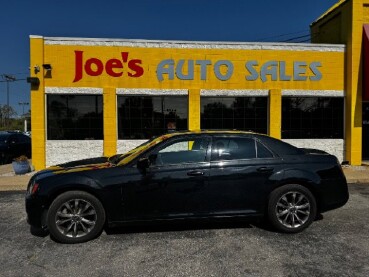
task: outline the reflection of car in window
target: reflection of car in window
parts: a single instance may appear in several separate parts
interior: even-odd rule
[[[206,157],[206,151],[210,140],[203,138],[189,138],[187,139],[183,139],[175,141],[166,146],[162,148],[157,152],[156,165],[169,164],[189,163],[198,162],[204,162]]]

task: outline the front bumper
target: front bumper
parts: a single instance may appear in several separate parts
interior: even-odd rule
[[[32,226],[38,228],[46,228],[46,222],[47,210],[40,199],[28,194],[27,193],[25,200],[25,204],[27,216],[27,222]]]

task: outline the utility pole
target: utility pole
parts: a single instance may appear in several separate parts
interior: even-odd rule
[[[24,132],[26,133],[27,131],[27,118],[25,117],[24,116],[24,106],[26,106],[30,104],[27,102],[18,102],[18,104],[22,106],[22,117],[24,117]]]
[[[5,81],[7,84],[7,106],[9,106],[9,82],[13,82],[17,80],[16,79],[14,76],[7,74],[3,74],[2,76]]]
[[[9,122],[10,112],[10,108],[9,91],[9,82],[13,82],[16,81],[16,78],[13,76],[9,74],[3,74],[2,76],[3,80],[7,83],[7,108],[4,110],[6,111],[6,115],[4,115],[6,120],[6,126],[7,126]]]
[[[29,102],[18,102],[19,105],[22,106],[22,116],[24,116],[24,106],[30,105],[29,104]]]

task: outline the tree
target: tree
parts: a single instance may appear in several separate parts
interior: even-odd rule
[[[11,119],[10,121],[10,119],[17,115],[17,114],[14,109],[10,106],[6,105],[0,105],[0,127],[7,128],[9,127]]]

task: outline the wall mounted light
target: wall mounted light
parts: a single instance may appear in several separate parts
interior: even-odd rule
[[[40,81],[38,77],[27,77],[27,83],[31,83],[29,84],[36,86],[40,84]]]
[[[37,65],[35,65],[34,68],[34,72],[36,75],[39,71],[40,73],[40,67]]]
[[[47,71],[51,71],[52,69],[52,68],[51,64],[44,64],[42,65],[45,70]]]

